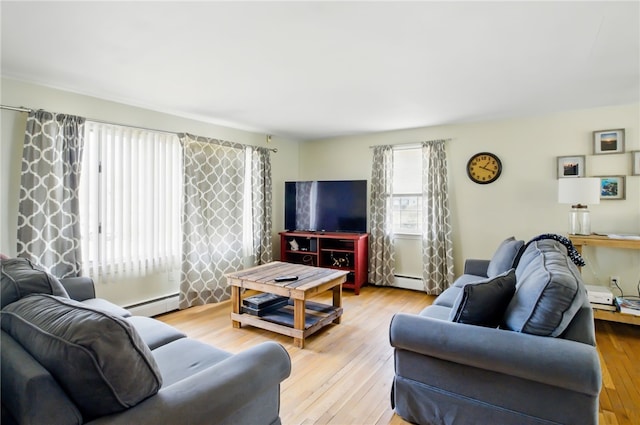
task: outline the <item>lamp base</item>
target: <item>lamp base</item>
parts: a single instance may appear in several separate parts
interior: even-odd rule
[[[578,204],[573,206],[572,207],[569,217],[569,234],[580,235],[591,235],[590,218],[590,214],[587,206]]]

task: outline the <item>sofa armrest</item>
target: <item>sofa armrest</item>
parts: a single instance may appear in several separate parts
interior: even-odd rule
[[[93,425],[104,424],[120,424],[124,425],[135,424],[183,423],[192,425],[216,423],[234,423],[232,415],[237,414],[243,407],[269,390],[279,391],[279,384],[291,374],[291,361],[287,352],[281,345],[274,342],[264,342],[228,358],[202,371],[162,389],[155,395],[136,406],[120,413],[103,417],[89,423]]]
[[[77,301],[83,301],[88,299],[95,298],[95,288],[93,280],[89,277],[73,277],[69,278],[63,278],[59,280],[71,298]]]
[[[599,360],[596,348],[590,345],[564,339],[526,334],[511,331],[457,323],[398,312],[393,318],[390,327],[390,342],[393,347],[452,362],[546,384],[597,397],[601,386],[601,376]]]
[[[464,265],[464,274],[474,275],[476,276],[487,277],[487,272],[490,260],[480,259],[466,259]]]
[[[68,397],[50,373],[27,352],[20,344],[4,331],[0,331],[0,375],[2,394],[2,407],[3,411],[2,424],[10,423],[9,418],[15,423],[38,424],[82,424],[82,415]]]

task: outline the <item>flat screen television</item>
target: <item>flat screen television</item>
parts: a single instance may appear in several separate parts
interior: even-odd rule
[[[299,181],[285,182],[285,228],[289,231],[311,231],[334,232],[365,233],[367,229],[367,180],[341,180],[339,181]]]

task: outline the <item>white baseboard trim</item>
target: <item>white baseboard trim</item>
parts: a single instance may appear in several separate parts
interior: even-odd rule
[[[391,286],[405,289],[409,289],[424,292],[424,286],[421,279],[412,277],[399,276],[395,276],[395,281]]]
[[[124,308],[130,311],[132,315],[151,317],[173,311],[178,309],[178,302],[179,298],[178,294],[148,301],[130,306]]]

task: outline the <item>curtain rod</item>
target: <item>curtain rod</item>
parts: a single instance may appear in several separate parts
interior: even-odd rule
[[[389,145],[394,147],[398,146],[402,146],[409,147],[413,146],[417,147],[421,145],[422,142],[407,142],[405,143],[391,144]],[[453,139],[451,138],[447,138],[443,139],[433,139],[436,140],[450,141]],[[369,146],[370,149],[374,148],[378,146],[385,145],[384,143],[382,144]]]
[[[174,132],[166,131],[131,125],[126,125],[118,123],[111,122],[89,118],[86,118],[87,120],[103,124],[125,126],[129,127],[143,130],[160,132],[177,135],[185,132]],[[33,109],[24,107],[19,107],[4,105],[0,105],[0,109],[3,109],[20,112],[30,112],[34,111]],[[279,152],[277,148],[266,148],[275,153]],[[271,141],[271,135],[267,135],[267,141]]]
[[[31,112],[32,110],[33,109],[22,107],[17,107],[4,105],[0,105],[0,109],[4,109],[9,110],[20,112]]]

